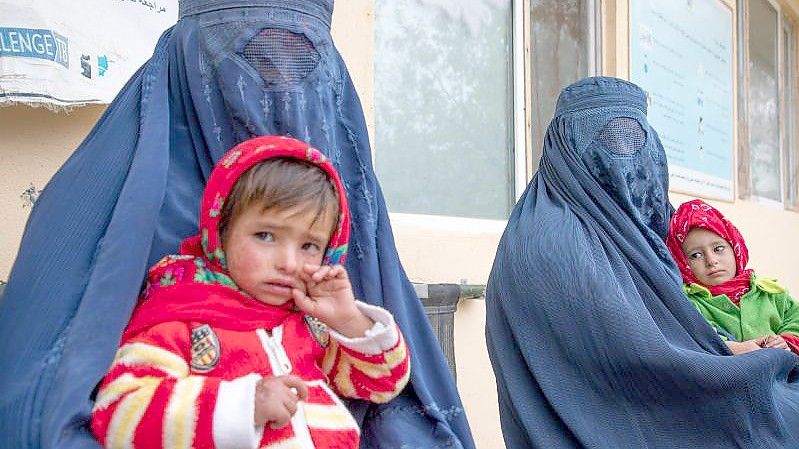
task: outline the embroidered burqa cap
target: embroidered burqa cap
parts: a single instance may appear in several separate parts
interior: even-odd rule
[[[540,168],[515,207],[499,245],[488,285],[486,337],[498,387],[503,434],[508,448],[634,448],[717,447],[774,448],[799,447],[799,386],[794,382],[797,357],[784,350],[765,350],[734,357],[681,291],[681,276],[664,243],[671,210],[668,200],[668,175],[665,154],[657,135],[646,119],[645,93],[637,86],[619,79],[596,77],[582,80],[562,90],[546,136]]]
[[[119,339],[139,295],[146,270],[167,254],[175,254],[182,239],[196,234],[201,195],[215,162],[238,143],[262,135],[289,135],[320,149],[339,173],[348,198],[352,220],[347,267],[356,297],[391,311],[409,344],[413,368],[410,386],[388,404],[350,403],[350,409],[362,425],[362,447],[474,447],[456,387],[421,304],[400,263],[394,243],[385,202],[373,169],[367,130],[357,93],[330,35],[333,0],[181,0],[179,21],[161,37],[150,60],[131,78],[86,139],[48,184],[31,214],[0,308],[0,435],[1,447],[60,449],[97,446],[87,429],[92,391],[112,362]]]

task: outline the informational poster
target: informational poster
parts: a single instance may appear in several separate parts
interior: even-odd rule
[[[151,56],[159,36],[177,21],[178,0],[0,0],[0,106],[14,103],[37,104],[59,107],[91,103],[109,103],[135,71]]]
[[[688,194],[731,201],[734,197],[734,136],[733,107],[735,95],[733,88],[733,19],[731,10],[722,0],[630,0],[630,80],[647,91],[648,119],[657,132],[665,149],[669,164],[670,188]]]

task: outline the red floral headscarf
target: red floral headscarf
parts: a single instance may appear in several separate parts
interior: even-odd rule
[[[237,287],[228,273],[218,225],[225,201],[242,174],[259,163],[272,158],[292,158],[311,163],[327,174],[334,185],[338,196],[339,214],[336,227],[332,234],[322,264],[342,264],[346,256],[350,229],[349,211],[343,185],[334,167],[321,152],[296,139],[280,136],[264,136],[251,139],[236,146],[221,158],[212,172],[202,196],[198,234],[183,241],[178,254],[166,256],[148,271],[147,285],[123,338],[164,321],[202,321],[212,324],[221,322],[231,330],[249,330],[253,328],[271,328],[279,324],[288,314],[293,313],[293,302],[289,301],[283,307],[268,306],[256,301]]]
[[[735,303],[749,290],[752,270],[745,269],[749,258],[747,248],[743,238],[737,228],[716,209],[699,199],[695,199],[682,204],[672,216],[666,241],[668,247],[682,274],[684,282],[688,284],[693,283],[702,285],[691,270],[688,260],[682,249],[682,244],[690,230],[694,228],[702,228],[715,233],[726,240],[732,247],[736,262],[736,276],[723,284],[715,286],[703,286],[709,289],[714,296],[725,294]]]
[[[200,234],[183,242],[180,252],[191,251],[190,246],[196,245],[198,237],[201,243],[203,252],[207,260],[222,270],[227,270],[218,227],[222,209],[227,198],[241,175],[254,166],[268,159],[282,157],[294,158],[315,164],[320,169],[325,172],[334,184],[338,195],[340,210],[336,228],[331,236],[323,263],[331,265],[344,263],[349,235],[349,216],[346,198],[339,176],[330,162],[321,152],[296,139],[282,136],[265,136],[251,139],[236,146],[221,158],[212,172],[202,198],[199,228]]]

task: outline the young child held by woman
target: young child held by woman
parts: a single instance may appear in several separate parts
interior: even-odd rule
[[[681,205],[672,217],[666,243],[683,276],[684,290],[689,299],[712,326],[732,335],[737,341],[731,339],[725,342],[735,355],[763,348],[780,348],[799,353],[799,304],[773,279],[757,276],[753,270],[747,269],[748,253],[744,240],[737,228],[716,209],[699,199],[695,199]]]
[[[90,427],[100,442],[107,448],[358,448],[359,427],[338,396],[385,403],[400,393],[410,377],[409,351],[389,311],[356,301],[343,263],[349,235],[349,216],[344,189],[334,168],[322,153],[297,140],[267,135],[241,143],[221,158],[211,175],[203,195],[198,235],[184,240],[178,255],[167,256],[149,270],[147,284],[123,337],[113,364],[99,388]]]

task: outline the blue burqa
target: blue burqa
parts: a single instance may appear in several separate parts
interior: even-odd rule
[[[88,448],[97,446],[88,430],[92,392],[113,359],[119,338],[135,303],[147,267],[166,254],[176,252],[180,239],[196,233],[202,188],[216,160],[233,145],[256,135],[285,134],[304,140],[326,153],[341,174],[350,204],[353,226],[347,265],[357,297],[390,309],[401,327],[412,352],[412,383],[399,398],[384,406],[353,403],[351,408],[363,424],[362,447],[377,448],[419,447],[474,448],[456,388],[421,305],[398,260],[384,199],[374,174],[366,127],[358,97],[330,35],[333,0],[182,0],[179,22],[162,36],[151,58],[130,80],[82,144],[51,180],[32,211],[0,308],[0,448]]]
[[[646,120],[646,95],[632,83],[610,78],[588,78],[563,89],[547,133],[539,170],[514,209],[500,243],[488,284],[486,337],[497,384],[503,434],[508,448],[799,448],[799,386],[795,382],[798,358],[786,350],[765,349],[734,357],[682,293],[680,274],[663,243],[672,209],[667,197],[668,177],[665,154],[658,137]]]

